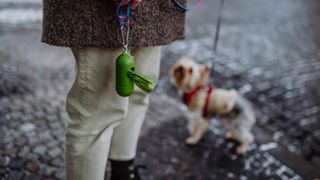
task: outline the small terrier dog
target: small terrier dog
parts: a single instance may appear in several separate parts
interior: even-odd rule
[[[209,80],[211,66],[198,64],[194,61],[192,57],[184,57],[173,65],[170,71],[171,81],[173,85],[177,88],[182,96],[183,103],[188,107],[188,113],[187,113],[189,122],[188,127],[191,136],[186,139],[187,144],[192,145],[197,144],[205,133],[208,125],[208,119],[211,117],[219,117],[225,120],[225,125],[227,132],[224,138],[235,140],[240,142],[240,145],[236,149],[236,154],[245,154],[247,151],[248,145],[253,142],[254,138],[251,130],[255,122],[255,115],[253,107],[250,102],[240,95],[234,90],[219,89],[207,84],[208,78]]]

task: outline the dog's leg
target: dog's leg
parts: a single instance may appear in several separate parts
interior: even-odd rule
[[[248,146],[248,145],[254,141],[254,137],[252,133],[248,130],[244,130],[238,137],[239,142],[240,140],[240,144],[236,149],[236,153],[239,154],[245,154],[247,152]]]
[[[227,131],[225,135],[225,139],[230,140],[236,140],[235,136],[233,135],[231,131]]]
[[[191,141],[188,139],[192,139],[193,135],[194,136],[196,129],[196,124],[198,115],[194,112],[189,112],[187,113],[188,121],[188,125],[187,127],[189,132],[189,136],[186,140],[186,143],[189,144],[188,142]]]
[[[227,119],[225,119],[224,122],[225,127],[227,131],[225,135],[225,139],[230,140],[237,140],[236,136],[234,134],[233,122],[231,120]]]
[[[198,143],[201,139],[207,130],[208,125],[208,121],[205,119],[201,117],[199,117],[197,121],[195,123],[193,127],[193,129],[192,133],[190,137],[186,139],[186,143],[190,145],[193,145]]]
[[[196,114],[198,113],[188,111],[186,115],[187,115],[188,125],[187,123],[187,128],[189,132],[189,133],[191,137],[193,133],[194,135],[194,130],[198,115]]]

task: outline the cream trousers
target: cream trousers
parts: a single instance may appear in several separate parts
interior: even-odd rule
[[[65,149],[66,175],[68,180],[100,180],[104,179],[106,164],[108,159],[119,160],[129,160],[135,158],[137,144],[141,128],[147,109],[149,102],[149,95],[144,94],[140,89],[135,88],[134,93],[129,97],[124,98],[116,94],[115,89],[115,60],[122,50],[116,50],[96,48],[86,48],[82,49],[72,49],[76,62],[76,67],[75,78],[72,86],[68,93],[67,98],[66,109],[69,117],[66,130]],[[132,49],[131,54],[135,57],[136,69],[137,71],[152,77],[158,79],[160,63],[160,47],[149,47],[143,48]]]

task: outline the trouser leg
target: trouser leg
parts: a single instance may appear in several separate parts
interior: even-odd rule
[[[83,49],[72,49],[76,60],[76,74],[74,82],[67,96],[67,111],[69,118],[67,125],[65,145],[66,176],[68,180],[100,180],[104,179],[105,170],[111,137],[113,132],[113,128],[123,120],[126,114],[128,103],[128,98],[124,98],[117,95],[114,88],[115,80],[115,61],[117,57],[121,52],[120,50],[113,50],[94,48],[87,48]]]
[[[136,86],[134,92],[129,98],[129,104],[127,116],[125,118],[114,130],[111,142],[109,158],[113,160],[129,160],[134,158],[136,154],[137,143],[142,125],[149,103],[149,95],[147,95],[141,90]],[[161,47],[148,47],[146,48],[138,48],[132,50],[132,54],[135,58],[136,68],[137,72],[141,72],[141,73],[152,77],[158,80],[160,64]]]

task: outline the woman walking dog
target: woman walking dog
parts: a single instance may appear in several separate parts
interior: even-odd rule
[[[65,136],[65,152],[66,180],[100,180],[104,179],[107,160],[111,160],[111,180],[119,180],[140,179],[137,169],[134,165],[134,161],[139,134],[149,102],[149,96],[144,93],[140,89],[136,88],[130,97],[120,97],[115,90],[115,63],[122,50],[122,38],[116,14],[118,1],[106,0],[43,0],[43,24],[42,41],[51,45],[69,47],[72,51],[76,61],[74,81],[67,95],[66,110],[69,116]],[[129,39],[130,43],[128,51],[135,57],[137,71],[154,78],[158,78],[160,62],[160,47],[173,41],[184,38],[185,12],[175,6],[170,0],[128,0],[132,8]],[[179,0],[184,6],[187,0]]]

